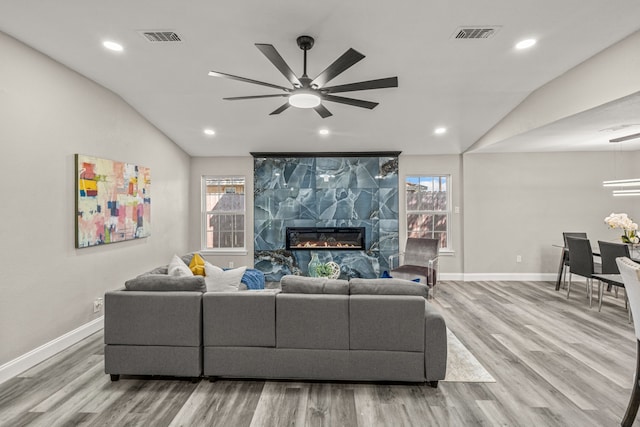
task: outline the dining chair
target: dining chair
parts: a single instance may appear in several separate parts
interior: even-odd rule
[[[598,241],[598,243],[601,259],[601,274],[620,274],[620,272],[616,260],[619,257],[625,257],[630,258],[630,253],[628,245],[620,243],[616,243],[603,241]],[[608,284],[615,286],[615,292],[617,297],[619,287],[625,288],[620,282],[614,281],[607,281]],[[604,290],[604,286],[600,287],[599,304],[599,312],[601,309]],[[625,302],[628,311],[628,304],[625,290]]]
[[[569,298],[572,281],[572,275],[575,274],[586,278],[587,292],[589,300],[589,307],[592,307],[593,275],[601,272],[600,264],[594,265],[592,248],[589,240],[585,238],[571,237],[567,235],[567,241],[570,255],[569,276],[567,291],[567,299]],[[598,295],[600,295],[600,289],[602,285],[598,280]]]
[[[634,327],[636,338],[636,369],[633,387],[629,402],[624,416],[620,426],[627,427],[632,426],[636,417],[640,403],[640,264],[636,263],[627,257],[619,257],[616,261],[625,286],[625,290],[633,317]]]
[[[408,238],[405,247],[405,251],[401,253],[389,256],[390,275],[395,278],[401,278],[409,280],[420,279],[420,282],[428,285],[431,290],[431,296],[435,298],[436,286],[438,279],[438,262],[440,242],[439,239],[425,238]],[[394,268],[395,263],[394,259],[397,259],[398,267]]]
[[[563,232],[564,249],[563,252],[563,287],[566,287],[566,274],[568,269],[570,269],[570,257],[567,240],[567,237],[574,237],[587,239],[587,232]]]

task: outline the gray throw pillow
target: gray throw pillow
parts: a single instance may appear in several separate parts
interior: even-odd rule
[[[345,280],[322,278],[324,277],[311,277],[291,275],[288,275],[281,278],[281,285],[282,293],[293,293],[316,294],[337,294],[348,295],[349,291],[349,282]]]
[[[203,276],[182,276],[184,277],[169,276],[165,274],[145,274],[125,282],[125,289],[132,291],[185,291],[206,292],[206,284]]]
[[[352,278],[349,282],[350,295],[412,295],[421,296],[427,299],[428,293],[428,286],[424,284],[419,283],[408,280],[390,278],[374,279]]]

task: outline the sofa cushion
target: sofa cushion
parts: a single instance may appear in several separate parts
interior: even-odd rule
[[[276,295],[276,339],[278,348],[341,350],[349,350],[349,295],[289,294],[283,292]]]
[[[174,255],[171,260],[168,266],[168,276],[193,276],[193,274],[186,263],[179,257],[176,255]]]
[[[130,291],[161,291],[165,292],[172,291],[187,291],[206,292],[206,287],[204,277],[200,276],[184,276],[180,277],[163,274],[145,274],[125,282],[125,288]]]
[[[203,342],[205,346],[265,347],[275,347],[276,343],[275,324],[276,298],[277,290],[259,290],[248,292],[208,292],[203,295]]]
[[[336,294],[349,295],[349,282],[345,280],[332,279],[321,277],[310,277],[291,275],[287,275],[281,278],[281,288],[283,293],[325,294]]]
[[[208,262],[205,262],[205,270],[206,274],[205,278],[206,286],[208,292],[223,292],[238,291],[240,287],[242,278],[246,270],[246,266],[233,269],[225,270]]]
[[[427,297],[429,288],[424,284],[402,279],[372,279],[352,278],[349,282],[349,290],[351,295],[413,295]]]
[[[425,337],[425,304],[429,303],[419,296],[407,295],[351,295],[349,309],[350,317],[350,350],[410,351],[423,352]]]

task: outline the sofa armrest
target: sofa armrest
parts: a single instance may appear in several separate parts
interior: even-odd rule
[[[105,344],[128,345],[183,346],[200,346],[202,342],[202,293],[198,292],[167,291],[137,291],[117,290],[105,293],[104,340]]]
[[[427,381],[437,381],[445,379],[447,356],[447,334],[446,325],[443,317],[431,303],[425,301],[425,373]]]

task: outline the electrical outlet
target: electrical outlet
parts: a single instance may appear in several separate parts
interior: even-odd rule
[[[521,263],[522,261],[522,257],[521,255],[517,255],[516,257],[516,261],[517,263]]]
[[[234,263],[233,261],[229,261],[228,265],[230,269],[231,268],[234,268]]]
[[[93,303],[93,312],[96,313],[102,311],[103,305],[104,305],[103,298],[96,298]]]

